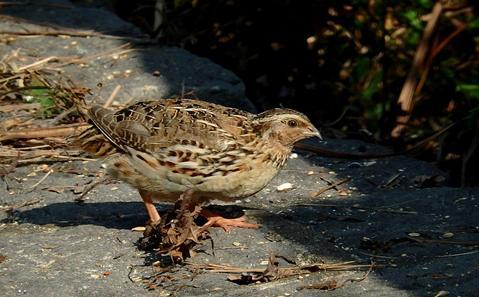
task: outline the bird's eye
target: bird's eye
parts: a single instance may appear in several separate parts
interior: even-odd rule
[[[298,122],[295,120],[289,120],[287,124],[288,124],[288,126],[293,128],[298,126]]]

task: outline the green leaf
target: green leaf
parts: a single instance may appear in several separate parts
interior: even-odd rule
[[[474,98],[478,98],[479,100],[479,84],[460,84],[456,86],[456,90],[463,93],[464,94],[469,97]]]
[[[408,10],[410,11],[406,11],[403,15],[412,27],[416,29],[422,29],[423,25],[423,24],[417,11],[413,10]]]
[[[364,79],[364,78],[367,74],[368,73],[371,66],[370,59],[367,57],[360,57],[357,61],[354,70],[354,74],[357,81],[360,81]]]
[[[468,25],[469,29],[479,29],[479,18],[476,18],[474,19],[470,21],[469,21]]]
[[[431,8],[433,3],[432,2],[431,0],[418,0],[419,5],[426,9]]]
[[[373,95],[379,91],[380,91],[381,87],[381,83],[383,79],[383,74],[382,70],[377,70],[379,71],[375,72],[370,82],[361,93],[361,97],[366,100],[371,100]]]

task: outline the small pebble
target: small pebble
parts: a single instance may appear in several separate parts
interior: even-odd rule
[[[289,190],[293,188],[293,185],[290,183],[284,183],[280,185],[275,189],[279,192],[281,192]]]
[[[298,154],[297,153],[293,153],[288,157],[291,159],[297,159],[298,158]]]
[[[420,233],[412,232],[413,233],[409,233],[408,236],[413,237],[419,237],[422,235]]]
[[[450,232],[447,232],[443,234],[442,237],[445,238],[450,238],[454,236],[454,233]]]
[[[234,242],[232,243],[233,245],[239,247],[237,246],[241,246],[241,243],[239,242]]]
[[[315,174],[314,171],[309,171],[308,170],[307,175],[314,175]]]

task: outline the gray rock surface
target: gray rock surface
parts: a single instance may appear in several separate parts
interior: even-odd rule
[[[297,296],[434,296],[443,290],[449,292],[449,296],[477,296],[479,228],[478,189],[461,189],[444,187],[424,188],[418,177],[445,176],[429,164],[403,156],[371,160],[345,160],[319,157],[309,153],[300,153],[298,157],[290,159],[286,167],[265,190],[235,205],[244,209],[251,220],[263,225],[259,230],[234,230],[230,233],[215,229],[211,233],[214,249],[209,241],[205,241],[201,252],[188,261],[196,264],[215,263],[247,268],[264,267],[270,253],[285,256],[300,265],[319,262],[334,263],[349,261],[382,265],[371,272],[362,282],[346,282],[342,288],[332,291],[298,290],[299,286],[332,280],[343,281],[364,276],[364,270],[318,272],[307,275],[290,277],[264,284],[238,285],[226,280],[227,274],[207,272],[193,273],[186,267],[180,266],[168,274],[173,280],[163,280],[153,292],[146,289],[148,278],[159,272],[150,264],[158,258],[153,253],[140,251],[134,244],[141,235],[130,230],[134,227],[143,225],[147,218],[137,191],[121,183],[101,184],[88,194],[85,203],[79,204],[74,201],[80,191],[96,180],[103,170],[99,161],[79,161],[21,166],[0,181],[0,296],[170,296]],[[180,49],[142,45],[142,49],[127,53],[127,57],[106,57],[90,60],[83,66],[77,64],[61,67],[62,75],[67,75],[79,84],[93,88],[100,81],[104,85],[102,93],[107,94],[118,84],[123,86],[117,100],[124,101],[181,93],[181,85],[186,91],[195,90],[196,95],[229,105],[252,109],[250,102],[243,95],[243,85],[236,76],[205,59],[196,57]],[[61,8],[35,2],[35,5],[9,6],[0,12],[11,17],[2,17],[0,31],[45,29],[52,25],[30,25],[13,17],[22,17],[30,21],[112,33],[124,32],[130,37],[139,35],[138,30],[104,10],[78,7]],[[33,38],[19,37],[0,47],[0,54],[4,55],[20,48],[18,66],[25,65],[49,56],[91,55],[122,45],[124,41],[110,38],[37,36]],[[353,141],[323,141],[323,146],[346,152],[383,152],[384,148]],[[313,199],[310,193],[326,188],[328,183],[348,180]],[[277,192],[277,186],[287,182],[294,186],[290,191]],[[72,6],[67,1],[54,1],[58,4]],[[159,77],[151,75],[156,69],[161,73]],[[52,173],[38,184],[51,168]],[[281,260],[280,267],[291,265]],[[161,211],[171,206],[159,205]]]
[[[257,230],[234,230],[228,234],[221,230],[213,229],[214,252],[208,240],[201,248],[205,251],[189,260],[196,264],[215,263],[244,267],[262,267],[270,252],[293,259],[298,265],[318,262],[333,263],[351,261],[386,265],[375,269],[364,281],[346,284],[343,288],[328,292],[328,296],[433,296],[440,291],[449,291],[451,296],[474,296],[478,271],[472,263],[479,261],[477,250],[479,240],[477,219],[479,189],[435,188],[414,188],[415,176],[442,174],[428,164],[405,157],[355,161],[339,160],[300,154],[298,158],[289,160],[287,167],[263,191],[239,204],[250,218],[263,226]],[[89,184],[102,170],[99,162],[76,162],[48,164],[55,171],[35,189],[30,188],[44,176],[45,167],[31,166],[21,167],[7,176],[0,189],[1,205],[20,205],[28,201],[41,201],[31,206],[19,207],[12,212],[0,212],[0,254],[6,257],[0,265],[0,287],[6,296],[150,296],[180,295],[185,296],[248,296],[255,292],[263,292],[264,296],[317,296],[318,290],[296,290],[299,286],[334,279],[339,281],[363,276],[365,271],[320,272],[301,277],[291,277],[269,283],[242,286],[227,281],[225,274],[204,272],[194,276],[187,268],[180,266],[172,275],[179,280],[164,283],[153,291],[147,291],[144,278],[156,274],[151,264],[156,256],[138,250],[135,243],[141,234],[130,231],[132,227],[141,226],[147,218],[137,192],[122,183],[103,184],[94,189],[83,204],[74,203],[76,196],[70,188]],[[359,146],[374,152],[377,148],[353,141],[329,141],[328,145],[352,151]],[[327,186],[326,181],[339,181],[348,176],[353,177],[350,181],[315,198],[310,198],[310,193]],[[290,191],[279,192],[275,189],[287,181],[294,186]],[[402,177],[396,185],[384,188],[398,172]],[[161,211],[171,206],[159,205]],[[282,268],[289,265],[281,261]]]

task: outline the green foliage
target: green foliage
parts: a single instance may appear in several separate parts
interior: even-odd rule
[[[377,69],[373,74],[370,82],[366,84],[366,85],[361,94],[361,97],[366,100],[371,100],[373,96],[374,95],[382,91],[383,72],[382,69]]]
[[[459,84],[455,87],[458,92],[462,92],[464,94],[468,97],[474,99],[479,99],[479,84]]]
[[[32,76],[32,79],[29,83],[28,89],[24,92],[24,96],[29,103],[39,103],[41,108],[38,111],[37,116],[44,119],[46,118],[50,118],[60,113],[62,109],[58,107],[56,98],[55,91],[48,86],[44,84],[44,82],[36,77],[37,76]]]

